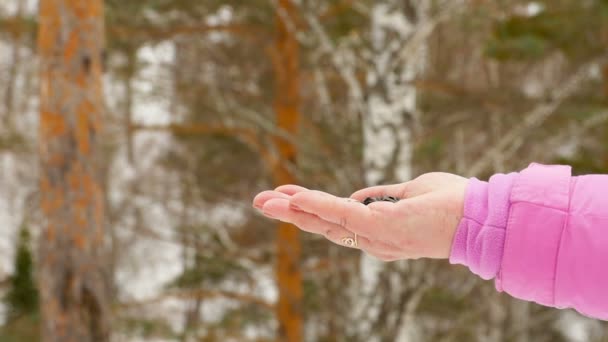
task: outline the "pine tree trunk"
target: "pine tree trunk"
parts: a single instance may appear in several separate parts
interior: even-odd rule
[[[276,44],[276,53],[273,61],[275,77],[275,109],[278,127],[288,133],[295,135],[299,118],[300,97],[299,92],[299,47],[295,36],[293,19],[296,10],[290,0],[279,0],[276,18],[277,31]],[[276,268],[279,293],[277,308],[277,314],[279,325],[278,340],[283,341],[296,342],[302,340],[302,286],[300,264],[300,257],[301,249],[298,230],[291,225],[283,222],[279,224],[277,236],[277,264]],[[273,167],[274,180],[276,185],[297,183],[295,177],[286,167],[286,162],[295,165],[297,152],[295,146],[281,138],[276,138],[275,142],[278,147],[280,160]]]
[[[97,152],[103,109],[102,74],[103,34],[103,0],[40,0],[38,51],[41,57],[40,130],[39,140],[41,171],[40,186],[41,204],[45,222],[43,233],[40,240],[40,281],[43,341],[69,341],[109,341],[108,281],[103,263],[104,223],[103,194],[99,179],[97,163],[100,156]]]

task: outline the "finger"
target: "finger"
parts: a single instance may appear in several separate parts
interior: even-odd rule
[[[275,187],[275,191],[283,193],[291,196],[299,192],[308,190],[308,189],[301,186],[290,184],[286,185],[283,185],[276,188]]]
[[[337,197],[323,192],[310,190],[297,193],[291,197],[290,202],[293,208],[309,213],[363,236],[368,237],[373,233],[373,218],[370,209],[362,203],[355,200]]]
[[[375,197],[390,196],[398,198],[406,198],[406,191],[405,191],[407,183],[401,183],[403,184],[383,185],[370,187],[357,191],[350,196],[350,198],[362,201],[369,197]]]
[[[278,198],[289,199],[290,196],[285,194],[284,193],[271,190],[267,190],[262,192],[255,196],[252,206],[258,209],[261,210],[266,202],[271,199]]]
[[[265,214],[273,218],[286,222],[292,223],[302,230],[311,233],[322,235],[332,242],[349,247],[354,247],[345,244],[342,239],[349,238],[355,239],[354,233],[348,231],[338,225],[332,223],[321,219],[309,213],[298,211],[293,209],[288,200],[280,199],[273,199],[266,202],[263,208]],[[370,248],[368,239],[357,237],[358,247],[362,248],[364,246]]]
[[[370,255],[375,258],[381,261],[388,262],[396,261],[402,259],[399,257],[391,254],[377,253],[369,251],[365,251],[366,254]]]
[[[324,220],[312,214],[293,209],[288,200],[280,199],[273,199],[266,202],[263,209],[265,213],[272,217],[295,225],[302,230],[311,233],[322,235],[333,243],[348,247],[353,247],[346,244],[344,238],[355,238],[354,233],[336,224]],[[397,247],[378,241],[372,241],[362,236],[357,236],[357,244],[356,248],[380,254],[394,254],[400,252]]]
[[[266,201],[272,198],[288,198],[279,194],[284,194],[290,196],[298,192],[309,190],[305,188],[297,185],[287,184],[289,185],[283,185],[278,187],[273,190],[269,190],[262,192],[255,197],[253,201],[253,206],[259,209],[261,209]]]

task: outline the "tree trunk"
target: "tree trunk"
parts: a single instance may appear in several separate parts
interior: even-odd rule
[[[12,48],[11,59],[8,78],[6,82],[6,89],[4,102],[5,108],[3,119],[3,126],[11,134],[13,129],[15,112],[14,108],[16,83],[22,62],[21,53],[22,43],[23,43],[21,38],[24,34],[25,27],[23,18],[25,10],[25,1],[19,1],[17,7],[17,11],[15,15],[15,21],[17,24],[12,36]]]
[[[413,124],[416,119],[416,89],[411,83],[421,73],[424,57],[424,45],[417,49],[417,53],[403,58],[400,53],[405,44],[412,44],[409,40],[425,17],[428,5],[427,0],[418,2],[390,0],[376,3],[371,9],[371,35],[373,54],[375,63],[371,65],[367,77],[368,113],[364,121],[364,157],[367,185],[371,186],[384,183],[404,182],[412,178],[412,138]]]
[[[41,170],[40,187],[41,205],[45,223],[40,242],[40,280],[43,341],[109,341],[108,281],[104,266],[104,201],[98,173],[98,144],[103,112],[102,71],[103,37],[104,28],[102,0],[40,0],[38,48],[41,57],[40,130],[39,142]]]
[[[290,0],[279,0],[278,5],[276,19],[277,30],[276,49],[273,62],[275,78],[275,108],[277,124],[279,128],[292,135],[296,135],[299,116],[300,95],[299,90],[299,47],[295,36],[293,20],[295,9]],[[291,225],[283,222],[279,224],[277,236],[277,263],[276,270],[279,292],[279,297],[277,307],[277,314],[279,326],[278,339],[282,341],[296,342],[302,340],[302,286],[300,266],[300,257],[301,249],[298,230]],[[273,166],[273,176],[276,185],[297,183],[295,177],[288,169],[286,163],[296,165],[296,146],[278,136],[274,141],[278,147],[280,159]]]
[[[366,89],[367,99],[367,113],[362,119],[364,142],[363,150],[365,182],[367,186],[403,182],[412,179],[413,129],[416,119],[416,89],[411,82],[420,74],[424,57],[424,46],[420,46],[415,53],[404,58],[400,52],[408,44],[412,44],[410,39],[428,15],[428,1],[417,1],[386,0],[375,2],[370,11],[372,63],[368,68]],[[398,326],[389,331],[389,324],[381,311],[402,312],[405,308],[399,308],[389,293],[394,293],[397,298],[404,296],[408,298],[406,285],[401,284],[397,287],[389,286],[391,290],[378,295],[383,299],[376,303],[354,311],[372,312],[370,325],[360,324],[363,336],[371,336],[375,337],[388,336],[394,340],[399,335],[408,336],[407,327]],[[361,297],[366,298],[372,295],[380,285],[382,273],[387,272],[385,264],[365,254],[361,254]],[[380,308],[377,303],[392,303],[390,307]],[[371,331],[364,330],[372,327]]]

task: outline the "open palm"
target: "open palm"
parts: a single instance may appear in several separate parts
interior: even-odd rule
[[[467,178],[445,173],[428,173],[406,183],[371,187],[357,191],[348,198],[337,197],[321,191],[311,190],[295,185],[284,185],[273,190],[261,192],[253,199],[253,206],[259,209],[267,217],[291,223],[304,231],[322,235],[336,244],[345,245],[345,241],[356,238],[358,248],[382,260],[389,261],[404,259],[431,258],[448,258],[453,237],[462,215]],[[373,202],[366,206],[362,202],[366,197],[391,196],[401,198],[400,202]]]

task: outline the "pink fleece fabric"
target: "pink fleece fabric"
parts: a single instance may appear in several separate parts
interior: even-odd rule
[[[572,177],[570,167],[559,165],[542,165],[534,163],[520,173],[494,175],[486,182],[473,178],[469,182],[466,193],[463,217],[458,227],[453,242],[450,263],[466,265],[472,272],[487,280],[495,279],[496,288],[518,298],[560,308],[573,308],[586,316],[608,320],[608,267],[608,176],[598,175]]]

